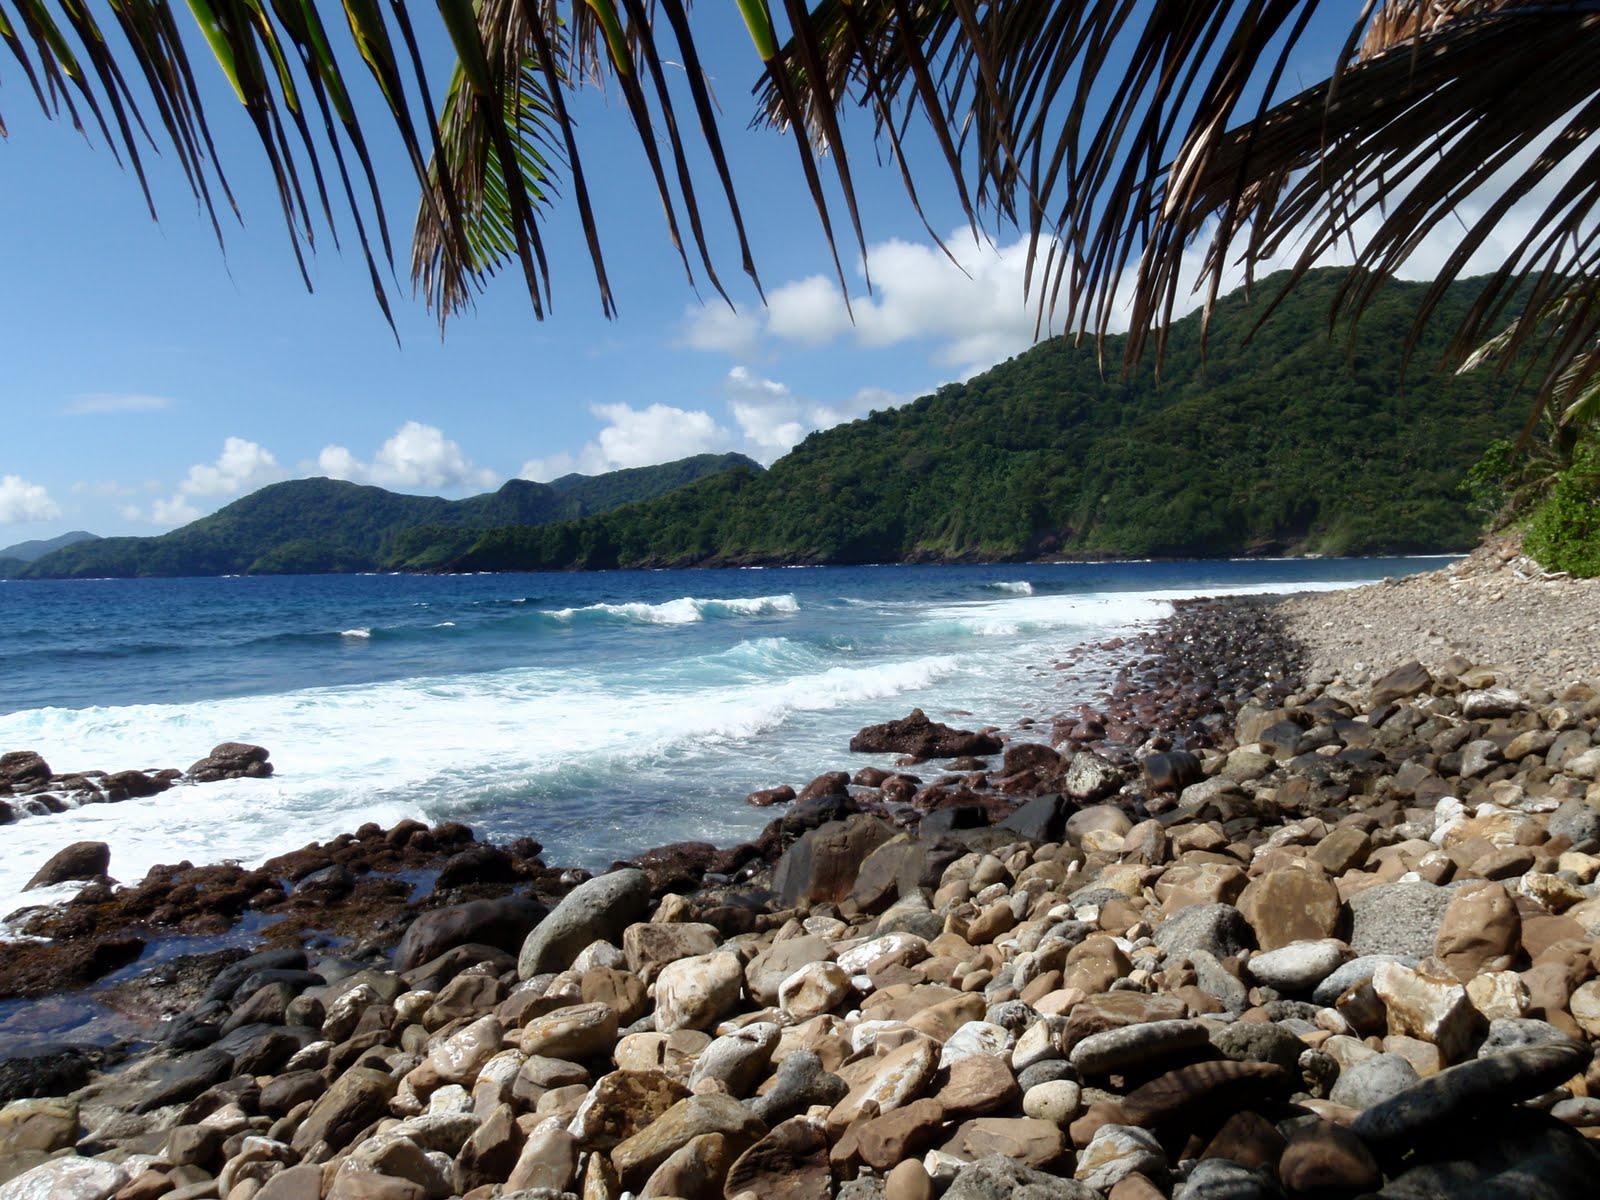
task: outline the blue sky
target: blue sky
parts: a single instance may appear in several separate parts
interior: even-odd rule
[[[585,158],[621,318],[605,320],[571,206],[559,206],[548,231],[556,293],[554,314],[536,322],[518,278],[504,278],[444,335],[403,280],[395,288],[399,346],[372,300],[360,254],[323,244],[310,264],[317,290],[307,294],[299,277],[253,134],[200,47],[193,50],[244,225],[225,224],[225,256],[171,161],[151,165],[162,221],[149,221],[134,178],[63,123],[45,122],[12,72],[0,97],[12,133],[0,152],[9,285],[0,297],[0,544],[83,527],[102,534],[162,532],[278,478],[329,473],[409,491],[463,495],[509,479],[640,465],[705,450],[738,449],[769,461],[809,430],[911,398],[1010,356],[1032,340],[1014,232],[979,246],[966,234],[951,242],[969,273],[957,272],[933,246],[904,196],[894,167],[876,160],[864,120],[853,129],[876,294],[858,294],[852,325],[830,280],[832,267],[788,140],[744,129],[757,62],[739,22],[706,6],[696,17],[770,305],[763,311],[714,220],[723,277],[741,308],[732,314],[702,283],[703,307],[684,279],[624,108],[592,94],[578,104]],[[403,241],[415,203],[414,181],[395,143],[376,146],[393,225]],[[956,230],[958,210],[936,170],[923,198],[935,228]],[[1329,26],[1302,51],[1305,83],[1331,63],[1340,29]],[[450,55],[437,29],[424,30],[434,83],[444,80]]]

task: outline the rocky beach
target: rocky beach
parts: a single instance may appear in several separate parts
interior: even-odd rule
[[[0,1200],[325,1200],[617,1200],[625,1194],[693,1200],[1328,1197],[1589,1197],[1600,1161],[1600,695],[1589,586],[1535,572],[1506,544],[1436,574],[1320,596],[1186,602],[1137,638],[1083,647],[1126,662],[1103,696],[1007,735],[908,715],[862,729],[814,779],[776,779],[748,799],[774,816],[758,838],[732,847],[677,842],[595,873],[549,865],[533,836],[491,845],[463,824],[371,826],[249,867],[177,863],[120,886],[101,846],[68,846],[45,881],[87,880],[72,900],[13,915],[0,966],[9,1044],[0,1053]],[[13,805],[60,791],[46,765],[9,754]],[[265,775],[268,756],[234,745],[190,768]],[[851,766],[852,751],[901,756],[894,769]],[[75,1013],[73,1033],[48,1028],[56,1009]]]

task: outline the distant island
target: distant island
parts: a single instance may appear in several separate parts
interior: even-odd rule
[[[1110,340],[1104,371],[1093,347],[1056,337],[976,377],[894,409],[811,435],[766,470],[742,455],[702,456],[660,466],[538,484],[515,480],[489,495],[453,502],[317,478],[273,485],[165,536],[103,539],[54,550],[11,572],[23,578],[360,571],[495,571],[802,563],[1021,561],[1036,559],[1438,552],[1470,549],[1484,526],[1460,485],[1493,440],[1514,434],[1526,414],[1527,399],[1510,380],[1488,371],[1464,375],[1438,369],[1445,336],[1478,291],[1475,280],[1452,285],[1407,371],[1402,348],[1426,285],[1391,281],[1364,318],[1354,342],[1326,325],[1331,298],[1344,273],[1329,269],[1311,274],[1259,329],[1263,307],[1238,292],[1219,301],[1205,346],[1197,314],[1174,324],[1160,378],[1148,362],[1127,376],[1120,372],[1121,339]],[[1258,284],[1258,296],[1276,296],[1275,278]]]
[[[98,540],[95,534],[80,530],[65,533],[53,538],[25,541],[0,549],[0,578],[4,578],[56,550],[82,542]]]
[[[324,573],[437,568],[468,548],[488,529],[576,520],[660,496],[706,477],[736,469],[759,470],[759,464],[740,454],[705,454],[655,466],[620,470],[592,476],[571,474],[544,484],[515,478],[493,492],[459,501],[394,493],[378,487],[325,478],[297,479],[267,486],[177,530],[159,536],[100,538],[76,541],[19,564],[9,574],[24,578],[79,578]]]

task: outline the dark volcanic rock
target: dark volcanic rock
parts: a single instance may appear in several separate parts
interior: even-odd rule
[[[960,730],[930,720],[921,709],[915,709],[905,718],[863,728],[851,739],[849,749],[854,752],[901,753],[920,759],[983,756],[998,753],[1003,748],[1000,739],[994,734]]]
[[[470,943],[484,944],[516,954],[528,934],[546,914],[547,908],[539,902],[513,897],[478,900],[425,913],[413,921],[395,950],[395,970],[404,971],[431,960],[453,947]]]
[[[14,786],[34,785],[48,781],[53,773],[42,757],[33,751],[13,751],[0,756],[0,780]]]
[[[12,1100],[65,1095],[87,1084],[95,1059],[80,1046],[64,1046],[37,1047],[33,1052],[0,1059],[0,1105],[9,1104]]]
[[[194,763],[187,772],[188,777],[197,782],[211,782],[242,777],[263,778],[270,776],[273,769],[269,760],[269,752],[263,747],[244,743],[228,742],[214,747],[208,756]]]
[[[81,841],[66,846],[44,863],[28,882],[24,890],[77,880],[89,880],[107,873],[110,857],[109,847],[105,842]]]
[[[1186,787],[1201,781],[1203,774],[1201,760],[1193,753],[1186,751],[1169,751],[1152,754],[1143,759],[1141,764],[1150,787],[1156,791],[1179,792]]]
[[[1016,833],[1020,837],[1037,843],[1056,842],[1063,840],[1067,820],[1078,807],[1058,794],[1047,794],[1030,800],[1000,823],[998,828]]]
[[[875,849],[894,836],[895,830],[885,822],[864,814],[858,814],[841,821],[830,822],[807,833],[785,852],[774,871],[773,887],[786,905],[836,902],[849,894],[862,864]]]

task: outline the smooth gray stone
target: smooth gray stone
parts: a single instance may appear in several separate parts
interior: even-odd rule
[[[587,881],[574,889],[527,936],[518,959],[518,976],[525,980],[544,971],[566,969],[579,952],[597,939],[619,944],[625,927],[643,919],[649,905],[650,885],[644,871],[628,867]]]
[[[1227,1159],[1214,1158],[1202,1160],[1196,1164],[1183,1184],[1174,1191],[1174,1200],[1281,1200],[1283,1192],[1274,1181],[1264,1174]]]
[[[1118,1073],[1129,1067],[1157,1063],[1174,1056],[1184,1056],[1189,1051],[1207,1045],[1209,1041],[1207,1025],[1196,1020],[1164,1020],[1135,1024],[1090,1035],[1074,1045],[1069,1056],[1072,1065],[1085,1074],[1100,1075]]]
[[[1398,1054],[1384,1053],[1358,1062],[1343,1071],[1331,1090],[1329,1100],[1349,1108],[1363,1110],[1390,1100],[1406,1091],[1419,1081],[1419,1076],[1410,1062]]]
[[[1478,1051],[1477,1057],[1484,1057],[1520,1047],[1540,1045],[1570,1045],[1575,1044],[1570,1037],[1553,1024],[1534,1018],[1498,1018],[1490,1023],[1488,1034]]]
[[[1172,913],[1154,933],[1154,942],[1166,955],[1182,957],[1194,950],[1202,950],[1220,959],[1232,956],[1249,947],[1254,941],[1253,931],[1237,908],[1226,904],[1189,905]]]
[[[1420,1081],[1390,1099],[1365,1110],[1352,1125],[1353,1131],[1376,1149],[1403,1149],[1411,1139],[1443,1123],[1460,1121],[1493,1109],[1506,1109],[1520,1101],[1543,1094],[1585,1068],[1592,1057],[1588,1048],[1571,1043],[1564,1045],[1533,1045],[1500,1052],[1449,1068]]]
[[[1419,961],[1418,956],[1381,954],[1361,956],[1344,963],[1328,975],[1314,990],[1312,996],[1313,1002],[1324,1007],[1330,1006],[1349,988],[1359,983],[1370,981],[1378,966],[1387,962],[1397,962],[1409,967],[1415,967]],[[1428,954],[1432,953],[1431,945]]]

